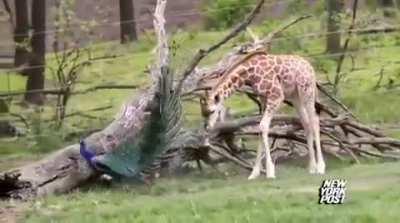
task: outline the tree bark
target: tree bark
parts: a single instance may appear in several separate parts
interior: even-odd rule
[[[134,9],[133,2],[132,0],[119,0],[120,16],[120,35],[121,43],[126,43],[131,42],[135,40],[137,40],[136,25],[134,13]]]
[[[27,0],[19,0],[15,2],[15,21],[14,38],[15,44],[14,67],[18,67],[28,62],[29,57],[29,53],[27,48],[29,39],[29,23],[28,8],[28,4]]]
[[[31,13],[33,33],[31,41],[32,53],[27,71],[28,77],[26,88],[25,100],[30,103],[40,105],[44,103],[44,94],[37,92],[29,92],[35,90],[42,90],[44,87],[45,56],[46,46],[45,42],[46,36],[46,0],[33,0],[32,3],[32,13]]]
[[[326,0],[327,4],[328,13],[327,22],[327,31],[328,33],[326,41],[326,51],[329,53],[339,53],[341,50],[341,43],[340,22],[340,14],[343,10],[344,6],[344,1],[342,0],[337,1],[335,0]]]

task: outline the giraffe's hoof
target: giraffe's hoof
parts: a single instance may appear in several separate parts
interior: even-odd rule
[[[314,168],[309,168],[309,173],[313,175],[316,174],[317,174],[317,170]]]
[[[272,163],[268,165],[266,172],[266,178],[270,179],[274,179],[275,177],[275,167]]]
[[[257,177],[261,174],[258,172],[259,173],[252,172],[250,176],[249,175],[248,180],[253,180],[257,178],[259,178]]]
[[[315,162],[314,164],[310,164],[308,168],[309,173],[313,175],[318,173],[318,170],[317,165]]]
[[[275,174],[271,174],[273,175],[267,175],[266,178],[269,179],[275,179],[276,178]]]
[[[322,175],[325,174],[325,163],[324,162],[320,162],[319,164],[318,162],[317,169],[317,173]]]

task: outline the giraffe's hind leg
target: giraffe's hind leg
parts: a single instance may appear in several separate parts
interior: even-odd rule
[[[319,118],[315,110],[314,104],[308,104],[307,108],[306,108],[312,124],[313,134],[314,135],[317,155],[317,173],[320,174],[324,174],[325,172],[326,165],[323,156],[321,147],[320,136],[320,125]]]
[[[313,124],[311,120],[305,107],[305,104],[301,102],[298,98],[292,100],[292,102],[299,116],[302,125],[304,129],[305,134],[307,141],[307,145],[309,152],[309,160],[308,169],[310,174],[314,174],[318,172],[317,163],[315,155],[314,146],[313,147],[314,137]]]
[[[321,150],[320,135],[319,117],[315,110],[316,92],[317,89],[314,81],[310,79],[302,86],[298,86],[299,100],[300,107],[302,108],[302,114],[303,112],[307,113],[304,116],[308,117],[307,120],[306,126],[311,130],[312,140],[307,139],[309,148],[311,155],[310,153],[310,158],[315,160],[313,141],[315,140],[316,154],[316,168],[315,172],[319,174],[325,174],[325,164],[322,152]],[[310,163],[315,161],[310,160]],[[307,138],[311,137],[309,135]]]
[[[257,150],[257,155],[253,169],[249,177],[248,176],[248,180],[256,179],[260,174],[261,170],[261,164],[263,152],[263,148],[262,143],[260,143]]]

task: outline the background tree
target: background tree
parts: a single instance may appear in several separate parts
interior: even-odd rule
[[[327,23],[327,33],[328,31],[326,46],[326,51],[329,53],[337,53],[341,51],[341,46],[340,19],[340,13],[343,11],[344,7],[344,0],[326,0],[327,8],[328,12]]]
[[[15,2],[15,25],[14,34],[15,48],[14,63],[15,67],[20,66],[28,62],[28,58],[29,54],[28,50],[29,32],[29,23],[28,8],[28,4],[27,0],[19,0]]]
[[[383,13],[385,17],[391,17],[395,16],[395,7],[396,3],[395,0],[380,0],[378,1],[381,6],[382,8],[383,6]]]
[[[133,41],[133,40],[137,40],[136,25],[135,21],[133,2],[132,0],[119,0],[120,16],[120,25],[121,43],[125,43]]]
[[[41,105],[44,101],[44,95],[39,92],[35,92],[35,90],[42,90],[44,87],[45,56],[45,51],[46,45],[45,41],[46,33],[46,0],[33,0],[32,3],[32,11],[31,15],[32,25],[33,32],[31,41],[32,53],[29,63],[29,67],[27,70],[28,78],[26,88],[25,100],[31,103]]]

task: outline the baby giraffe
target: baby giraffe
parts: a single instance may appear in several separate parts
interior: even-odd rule
[[[299,116],[307,138],[307,144],[309,151],[309,172],[312,174],[324,174],[325,170],[325,162],[321,151],[319,118],[315,110],[315,103],[317,94],[316,79],[313,68],[308,61],[298,56],[290,55],[270,55],[263,51],[257,51],[247,55],[241,59],[224,72],[213,87],[206,95],[205,108],[205,112],[208,117],[206,128],[212,128],[218,119],[218,112],[222,105],[223,101],[231,95],[236,90],[244,85],[247,85],[253,88],[254,92],[258,94],[264,104],[265,110],[259,126],[262,133],[262,138],[266,161],[266,178],[275,178],[275,167],[271,157],[268,139],[268,134],[272,117],[285,99],[292,102]],[[257,151],[257,155],[252,172],[248,179],[255,179],[260,175],[261,167],[261,163],[263,156],[263,150],[261,146]],[[314,150],[314,139],[316,148],[316,156]]]

